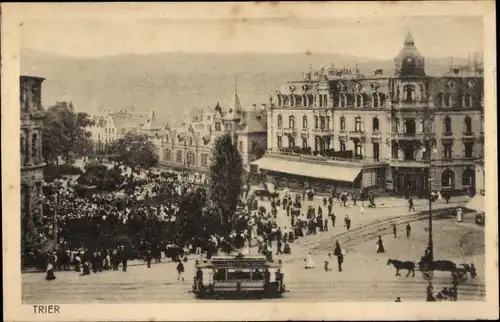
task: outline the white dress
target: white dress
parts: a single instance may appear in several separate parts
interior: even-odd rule
[[[305,268],[314,268],[315,266],[315,264],[313,260],[311,255],[308,255],[305,266]]]

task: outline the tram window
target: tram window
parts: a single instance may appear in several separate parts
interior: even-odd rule
[[[228,269],[227,279],[230,280],[249,280],[251,279],[251,275],[250,270],[236,269]]]
[[[217,269],[219,270],[215,270],[213,278],[215,280],[226,280],[226,270],[224,269]]]
[[[262,280],[264,279],[264,275],[262,270],[258,269],[254,269],[252,273],[252,279],[255,280]]]

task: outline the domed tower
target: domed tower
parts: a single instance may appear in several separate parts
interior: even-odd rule
[[[395,66],[395,75],[401,77],[425,76],[425,61],[424,57],[420,54],[419,50],[415,46],[415,42],[413,37],[410,31],[408,31],[407,35],[406,35],[403,48],[395,58],[394,60]]]

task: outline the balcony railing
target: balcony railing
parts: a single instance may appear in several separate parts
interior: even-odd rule
[[[443,132],[443,137],[448,137],[453,136],[453,132]]]
[[[474,133],[470,131],[465,131],[467,132],[463,132],[463,137],[466,138],[472,138],[474,137]]]
[[[287,159],[297,159],[303,161],[321,162],[319,163],[328,162],[332,162],[330,163],[339,162],[351,163],[362,164],[386,164],[388,162],[380,159],[368,158],[355,158],[357,157],[349,158],[334,157],[318,155],[304,154],[291,152],[287,152],[280,150],[282,151],[274,151],[268,152],[268,155],[276,157],[281,157]]]
[[[332,134],[333,131],[331,129],[325,128],[315,128],[314,131],[314,133],[319,134]]]
[[[293,127],[285,127],[287,128],[282,128],[282,130],[284,133],[288,133],[293,134],[297,133],[297,128]]]
[[[391,138],[397,140],[422,140],[425,136],[426,134],[421,132],[419,133],[414,132],[412,133],[393,133],[391,134]]]

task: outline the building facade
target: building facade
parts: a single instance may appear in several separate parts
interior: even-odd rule
[[[40,220],[43,212],[42,192],[43,180],[43,168],[45,164],[43,160],[42,149],[42,137],[44,112],[41,103],[41,94],[43,78],[28,76],[20,76],[20,116],[21,120],[20,137],[20,152],[21,160],[20,168],[21,174],[21,212],[23,220],[23,225],[36,222]],[[30,227],[24,227],[24,229],[30,229],[35,226]],[[24,233],[30,233],[25,231]],[[37,233],[33,231],[31,233]]]
[[[277,90],[268,109],[268,155],[254,164],[275,179],[301,182],[314,180],[325,186],[337,185],[359,189],[375,187],[398,194],[425,196],[430,189],[457,193],[475,189],[475,160],[481,159],[484,146],[483,115],[483,102],[484,96],[482,62],[481,56],[477,54],[470,58],[467,66],[451,67],[447,74],[432,77],[425,73],[425,60],[416,47],[413,37],[409,31],[404,42],[403,48],[394,60],[394,74],[385,75],[383,70],[378,69],[371,75],[365,75],[355,70],[329,68],[307,73],[304,80],[289,82]],[[289,164],[290,169],[278,166],[285,159]],[[315,168],[306,165],[315,163]],[[310,170],[294,170],[303,168]]]
[[[160,165],[164,167],[192,171],[205,172],[209,170],[214,144],[219,136],[229,132],[237,143],[238,149],[242,156],[244,168],[248,172],[250,162],[259,158],[266,152],[267,120],[265,107],[259,108],[254,105],[252,109],[243,109],[236,91],[231,106],[227,111],[218,102],[214,108],[198,109],[191,111],[188,119],[179,127],[174,129],[166,126],[159,134],[155,134],[153,141],[157,147]]]

